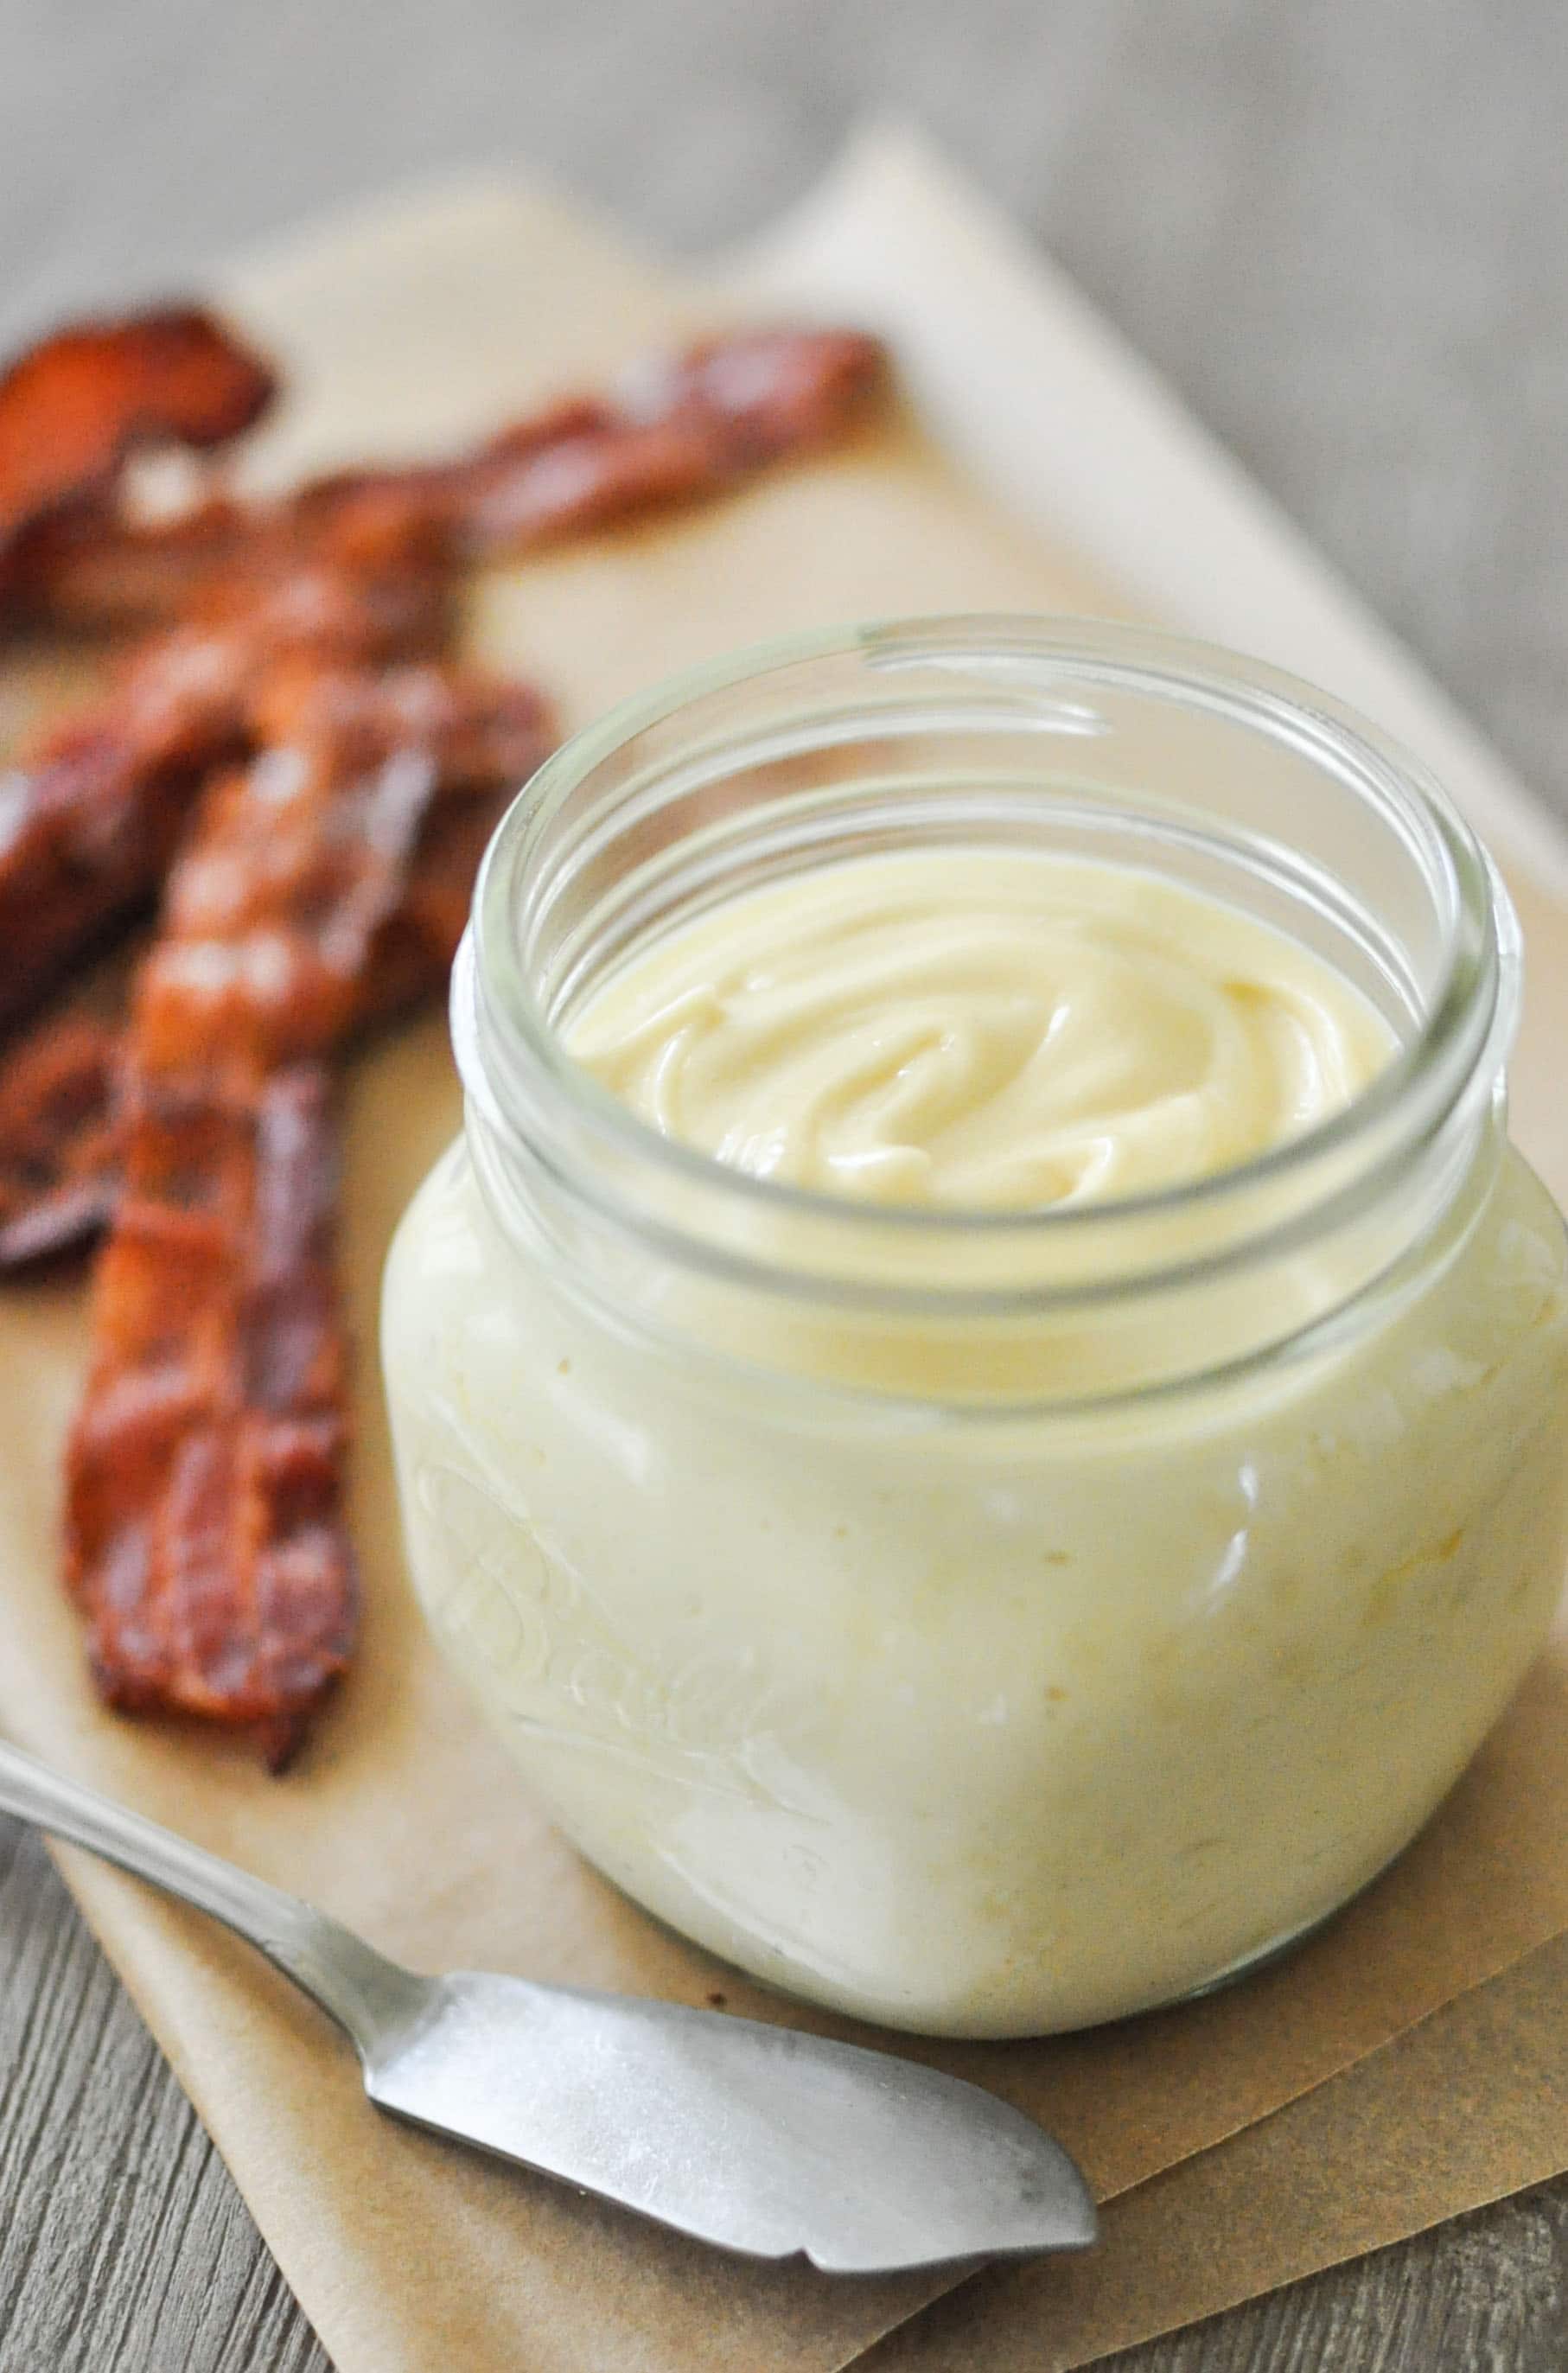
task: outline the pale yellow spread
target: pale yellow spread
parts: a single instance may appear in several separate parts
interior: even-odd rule
[[[1332,1910],[1403,1845],[1462,1769],[1544,1635],[1562,1572],[1568,1374],[1562,1224],[1535,1180],[1482,1125],[1446,1216],[1386,1292],[1353,1285],[1382,1271],[1353,1229],[1173,1292],[1131,1291],[1059,1312],[1011,1267],[1094,1229],[956,1229],[939,1257],[1002,1290],[1000,1317],[884,1324],[876,1294],[802,1294],[696,1270],[652,1225],[580,1226],[457,1147],[415,1198],[388,1264],[384,1345],[412,1570],[437,1633],[568,1833],[624,1888],[728,1958],[830,2005],[907,2027],[991,2036],[1082,2025],[1181,1993]],[[1387,1057],[1391,1035],[1356,991],[1301,945],[1187,889],[1114,869],[965,852],[864,859],[744,895],[643,947],[579,1011],[570,1043],[597,1075],[661,1129],[766,1175],[861,1199],[833,1258],[919,1268],[930,1231],[879,1225],[877,1204],[1011,1207],[1123,1196],[1245,1160],[1340,1107]],[[787,1268],[823,1216],[776,1198],[747,1198],[755,1250]],[[1135,1266],[1194,1248],[1179,1212],[1164,1203],[1106,1223]],[[701,1233],[717,1199],[672,1174],[661,1216]]]
[[[646,947],[600,989],[570,1035],[574,1054],[659,1130],[758,1176],[875,1202],[1016,1209],[1141,1194],[1245,1162],[1341,1108],[1389,1058],[1390,1029],[1340,974],[1286,935],[1176,883],[1111,865],[993,849],[882,856],[815,870],[731,900]]]

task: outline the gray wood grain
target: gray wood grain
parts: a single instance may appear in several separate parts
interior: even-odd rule
[[[665,240],[697,245],[755,225],[811,180],[860,108],[882,102],[919,115],[1059,256],[1550,798],[1567,809],[1568,286],[1562,244],[1568,190],[1568,44],[1555,0],[379,0],[373,8],[287,0],[0,0],[0,341],[71,305],[180,286],[239,241],[342,197],[458,162],[532,158]],[[0,2373],[322,2373],[325,2363],[225,2173],[37,1847],[0,1823]],[[1125,2373],[1558,2373],[1568,2358],[1568,2182],[1562,2182],[1117,2360]]]

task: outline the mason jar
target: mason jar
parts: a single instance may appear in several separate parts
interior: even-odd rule
[[[1219,650],[1101,624],[981,616],[831,632],[743,653],[626,703],[559,751],[516,801],[488,852],[452,994],[466,1128],[412,1202],[387,1266],[383,1343],[411,1571],[435,1636],[577,1848],[660,1919],[775,1986],[891,2026],[981,2038],[1068,2029],[1184,1997],[1237,1974],[1324,1920],[1398,1854],[1456,1781],[1543,1642],[1562,1576],[1568,1347],[1560,1216],[1506,1138],[1504,1081],[1520,986],[1516,927],[1494,870],[1436,783],[1368,723],[1306,685]],[[570,1025],[609,975],[658,936],[759,884],[869,853],[934,848],[1054,852],[1150,871],[1290,932],[1377,1008],[1395,1049],[1370,1086],[1331,1118],[1240,1166],[1138,1198],[1023,1210],[873,1206],[747,1175],[657,1133],[573,1061]]]

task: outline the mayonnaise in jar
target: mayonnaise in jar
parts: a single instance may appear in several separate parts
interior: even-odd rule
[[[725,1958],[818,2002],[910,2029],[995,2037],[1083,2026],[1202,1989],[1312,1926],[1374,1876],[1424,1821],[1501,1711],[1548,1627],[1562,1575],[1568,1353],[1561,1220],[1504,1137],[1495,1095],[1412,1143],[1362,1140],[1384,1101],[1394,1131],[1422,1023],[1285,924],[1147,861],[953,835],[950,843],[823,855],[701,897],[637,935],[553,1016],[555,1081],[582,1134],[496,1113],[489,1088],[405,1218],[388,1267],[383,1343],[412,1571],[435,1631],[568,1834],[626,1892]],[[1292,1185],[1309,1160],[1322,1165],[1308,1203]]]

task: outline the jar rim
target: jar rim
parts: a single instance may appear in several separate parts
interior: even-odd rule
[[[1440,784],[1419,759],[1349,706],[1291,673],[1218,646],[1148,627],[1061,616],[976,613],[827,626],[754,644],[693,667],[625,698],[562,744],[518,793],[492,836],[475,888],[473,918],[452,988],[453,1037],[466,1086],[486,1092],[496,1049],[617,1152],[752,1209],[769,1210],[847,1232],[873,1229],[916,1241],[1064,1241],[1072,1233],[1220,1210],[1279,1181],[1333,1172],[1395,1128],[1399,1145],[1375,1168],[1435,1135],[1490,1058],[1500,1066],[1517,1023],[1519,929],[1494,863]],[[667,1135],[642,1118],[573,1058],[529,980],[514,928],[518,894],[555,816],[591,774],[640,734],[712,696],[814,661],[860,656],[872,668],[1032,663],[1118,689],[1212,706],[1332,754],[1394,820],[1445,905],[1443,968],[1416,1029],[1375,1077],[1338,1112],[1240,1163],[1151,1191],[1087,1202],[1014,1209],[870,1203],[747,1173]]]

